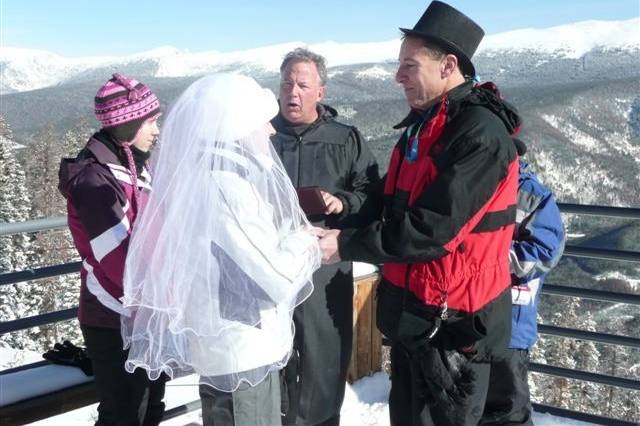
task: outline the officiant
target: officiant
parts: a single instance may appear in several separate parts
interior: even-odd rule
[[[327,229],[358,225],[360,212],[379,181],[378,168],[375,158],[357,128],[338,121],[336,109],[321,103],[326,94],[327,72],[325,58],[306,49],[298,48],[288,53],[282,62],[279,95],[280,113],[271,121],[277,133],[272,138],[273,145],[302,200],[312,200],[314,194],[319,194],[324,202],[324,209],[317,210],[317,203],[302,203],[312,224]],[[294,311],[295,326],[294,351],[284,374],[286,392],[283,392],[283,424],[337,424],[345,390],[346,376],[351,355],[353,318],[353,275],[351,262],[342,262],[321,268],[313,275],[314,293]]]

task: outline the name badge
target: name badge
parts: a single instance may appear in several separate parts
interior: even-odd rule
[[[540,279],[535,279],[528,282],[527,285],[516,285],[511,287],[512,299],[512,303],[518,305],[528,305],[532,303],[535,298],[537,292],[540,284]]]
[[[532,297],[531,290],[526,286],[512,286],[511,290],[512,296],[512,303],[518,305],[529,305],[531,301]]]

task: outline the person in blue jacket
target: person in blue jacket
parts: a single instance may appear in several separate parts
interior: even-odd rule
[[[507,355],[504,359],[492,360],[490,383],[482,419],[479,425],[532,425],[530,397],[528,383],[528,374],[529,352],[537,340],[537,308],[544,279],[546,275],[558,262],[563,252],[566,237],[560,212],[553,194],[550,189],[543,185],[525,162],[520,160],[516,223],[512,245],[509,256],[512,280],[512,334]],[[526,146],[520,140],[514,140],[521,157],[526,151]]]

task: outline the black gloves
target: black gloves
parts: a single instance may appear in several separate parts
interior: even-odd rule
[[[93,374],[92,364],[86,352],[86,349],[76,346],[67,340],[65,340],[62,344],[56,343],[53,348],[42,355],[44,359],[51,361],[52,363],[78,367],[88,376],[92,376]]]
[[[470,360],[466,355],[456,350],[446,350],[434,347],[427,344],[418,355],[421,369],[426,383],[433,398],[433,403],[442,407],[443,412],[447,412],[462,404],[473,391],[473,383],[476,374],[469,367]],[[448,413],[449,417],[455,416],[455,413]]]

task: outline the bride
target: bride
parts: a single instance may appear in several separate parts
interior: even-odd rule
[[[292,312],[312,291],[311,275],[320,265],[320,253],[315,232],[300,209],[296,193],[269,140],[274,131],[268,121],[279,111],[273,92],[262,88],[252,78],[231,74],[219,74],[202,78],[190,85],[169,110],[161,139],[152,159],[155,184],[149,201],[133,233],[126,263],[123,304],[130,314],[122,323],[123,338],[129,353],[125,368],[130,372],[137,368],[144,368],[152,380],[164,373],[173,378],[195,372],[201,376],[201,383],[226,392],[235,391],[241,385],[255,386],[272,372],[285,366],[291,352],[293,337]]]

